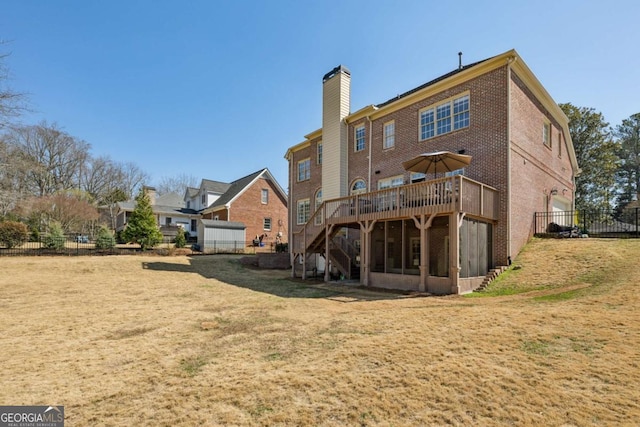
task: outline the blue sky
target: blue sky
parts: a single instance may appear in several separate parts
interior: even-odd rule
[[[163,176],[187,175],[229,182],[267,166],[286,191],[287,183],[286,149],[304,140],[304,135],[321,127],[321,76],[341,63],[351,70],[351,111],[386,100],[458,67],[458,51],[464,52],[463,63],[471,63],[515,48],[555,100],[597,109],[612,126],[640,110],[639,2],[635,0],[589,1],[560,0],[435,2],[424,0],[355,0],[187,1],[89,1],[1,0],[0,39],[11,42],[0,47],[0,52],[11,53],[6,62],[12,74],[12,89],[28,93],[34,112],[21,117],[23,123],[54,122],[71,134],[91,144],[93,155],[108,155],[117,161],[132,161],[151,175],[154,185]]]

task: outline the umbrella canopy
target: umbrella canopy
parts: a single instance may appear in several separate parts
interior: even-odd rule
[[[403,167],[408,171],[417,172],[426,174],[431,173],[448,172],[460,169],[470,164],[472,157],[468,155],[459,154],[446,151],[438,151],[440,152],[424,153],[419,155],[407,161],[403,162]]]

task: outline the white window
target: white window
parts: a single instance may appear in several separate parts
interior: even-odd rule
[[[562,157],[562,133],[559,132],[558,135],[558,156],[559,158]]]
[[[470,102],[469,95],[464,95],[421,110],[419,115],[420,121],[420,139],[423,140],[431,138],[435,136],[451,132],[452,131],[469,127],[470,121]]]
[[[302,181],[309,180],[310,178],[310,159],[308,158],[298,162],[298,181]]]
[[[297,202],[297,224],[300,225],[305,224],[309,220],[310,214],[310,199],[304,199]]]
[[[426,174],[418,172],[412,172],[410,176],[410,182],[413,183],[422,182],[426,180]]]
[[[542,133],[543,141],[544,145],[550,148],[551,148],[551,126],[549,122],[544,122],[543,125]]]
[[[378,181],[378,190],[382,190],[388,188],[400,186],[404,184],[404,179],[402,175],[397,176],[383,179]]]
[[[445,177],[457,176],[460,175],[464,176],[464,168],[460,168],[462,169],[459,169],[452,171],[445,172]]]
[[[316,192],[315,199],[315,203],[314,212],[317,211],[320,207],[322,203],[322,189],[320,189]],[[321,225],[323,221],[323,216],[319,214],[315,216],[315,224],[317,225]]]
[[[355,130],[355,145],[354,149],[356,152],[361,151],[365,149],[365,127],[363,126],[358,126]]]
[[[395,144],[395,123],[396,122],[392,121],[384,124],[383,149],[393,148]]]
[[[271,218],[264,218],[263,221],[263,230],[266,231],[271,231]]]
[[[470,116],[469,109],[469,96],[467,95],[453,100],[453,106],[454,130],[456,130],[470,126],[469,125],[469,120]]]
[[[268,189],[262,189],[261,192],[261,203],[263,204],[267,204],[268,202]]]
[[[367,190],[366,185],[364,180],[360,179],[359,179],[354,182],[354,183],[351,188],[351,195],[355,195],[365,193]]]
[[[317,164],[322,164],[322,152],[323,146],[322,142],[319,142],[317,145]]]

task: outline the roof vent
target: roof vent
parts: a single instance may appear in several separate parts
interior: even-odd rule
[[[459,60],[459,65],[458,69],[461,70],[462,68],[462,54],[463,54],[462,52],[458,52]]]

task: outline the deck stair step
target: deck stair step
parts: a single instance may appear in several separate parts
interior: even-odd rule
[[[500,266],[490,270],[485,277],[483,281],[479,287],[474,290],[474,292],[480,292],[486,289],[489,284],[494,280],[502,273],[509,268],[506,266]]]

